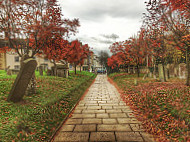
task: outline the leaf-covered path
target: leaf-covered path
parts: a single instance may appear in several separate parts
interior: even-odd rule
[[[80,102],[74,111],[71,117],[65,122],[60,130],[54,138],[54,142],[73,141],[143,141],[150,142],[154,141],[151,135],[147,134],[142,128],[141,123],[134,117],[131,109],[124,103],[120,97],[120,95],[114,86],[108,82],[106,75],[98,75],[94,83],[90,88],[88,92],[85,96]]]

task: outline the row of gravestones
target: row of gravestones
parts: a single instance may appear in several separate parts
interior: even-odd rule
[[[158,67],[159,79],[162,80],[164,79],[164,72],[165,74],[166,79],[169,79],[171,77],[179,77],[181,79],[185,79],[187,75],[187,73],[186,64],[184,63],[182,63],[177,65],[171,64],[167,64],[163,69],[163,65],[162,64],[158,64]]]
[[[23,97],[28,89],[29,84],[31,81],[33,77],[34,79],[35,74],[35,70],[37,66],[37,64],[36,60],[33,59],[28,57],[27,55],[26,55],[22,57],[21,67],[19,72],[11,89],[10,93],[8,97],[8,100],[13,102],[17,102],[21,101]],[[60,65],[61,66],[57,66],[57,72],[58,76],[63,76],[67,77],[68,73],[67,74],[68,68],[66,66]],[[43,74],[43,69],[42,72]],[[32,85],[34,85],[33,83]]]
[[[69,68],[65,65],[57,65],[57,76],[59,77],[63,77],[67,78],[68,76],[68,72]],[[55,67],[51,67],[53,68],[47,70],[47,75],[50,76],[55,76]],[[15,71],[10,69],[10,67],[9,67],[5,70],[7,71],[7,75],[18,74],[19,73],[19,69],[16,73]],[[38,68],[40,76],[43,76],[43,70],[44,72],[43,66],[39,66]]]

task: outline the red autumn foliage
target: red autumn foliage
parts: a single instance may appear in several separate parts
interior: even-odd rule
[[[130,75],[124,74],[117,74],[111,78],[117,83],[118,83],[119,87],[115,84],[121,94],[121,96],[128,106],[129,105],[133,110],[136,118],[141,121],[144,127],[147,131],[155,136],[157,141],[188,141],[190,140],[189,128],[190,124],[189,119],[190,110],[189,103],[189,94],[190,92],[189,87],[185,86],[183,82],[175,81],[162,83],[160,82],[155,82],[151,81],[147,83],[139,82],[139,86],[134,86],[133,79],[128,76]]]
[[[52,50],[45,48],[50,48],[52,46],[46,46],[49,41],[58,38],[58,40],[63,36],[64,38],[69,36],[70,34],[75,33],[77,29],[76,29],[79,25],[78,19],[70,20],[61,18],[63,17],[62,12],[60,7],[57,3],[57,0],[45,0],[47,1],[41,0],[38,1],[34,0],[27,1],[19,0],[2,0],[0,7],[0,22],[1,26],[0,31],[5,32],[6,36],[5,40],[8,40],[9,44],[9,47],[15,49],[20,57],[24,54],[30,54],[32,58],[36,54],[44,50]],[[28,53],[30,52],[33,54]]]
[[[72,64],[74,64],[75,68],[75,75],[76,73],[76,66],[79,65],[83,65],[84,61],[84,59],[86,59],[92,52],[87,44],[83,45],[82,44],[82,43],[77,40],[72,41],[67,47],[69,51],[67,54],[67,61]]]

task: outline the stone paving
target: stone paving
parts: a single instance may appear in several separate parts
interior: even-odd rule
[[[80,142],[91,141],[115,141],[130,142],[134,141],[145,142],[152,142],[154,141],[153,137],[145,132],[142,127],[140,122],[133,116],[133,111],[124,103],[120,97],[120,95],[114,86],[107,81],[107,75],[98,75],[94,83],[90,88],[88,92],[83,99],[79,103],[73,113],[71,117],[64,123],[62,127],[58,133],[55,137],[54,142],[62,142],[69,141],[67,142],[76,141]]]

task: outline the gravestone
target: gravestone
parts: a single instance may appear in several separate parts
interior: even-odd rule
[[[10,70],[10,66],[8,66],[6,70],[7,71],[7,75],[12,75],[12,71]]]
[[[9,95],[8,98],[8,100],[13,102],[17,102],[21,101],[26,92],[28,85],[35,71],[37,64],[36,60],[29,58],[31,59],[24,60],[22,63],[22,64],[19,74],[18,74],[16,79],[13,85]]]
[[[174,66],[174,77],[178,77],[179,75],[179,65],[178,64]]]
[[[52,74],[52,73],[51,69],[47,69],[47,76],[51,76]]]
[[[68,72],[69,68],[68,68],[67,64],[65,65],[57,65],[57,76],[59,77],[63,77],[68,78]]]
[[[43,75],[43,66],[39,66],[39,72],[42,77]]]
[[[174,66],[176,65],[172,64],[167,64],[167,68],[169,73],[169,77],[175,77],[174,72]]]
[[[179,78],[181,79],[185,79],[187,75],[186,64],[185,63],[181,63],[180,65],[179,63]]]
[[[158,64],[158,68],[159,78],[160,81],[164,81],[164,76],[163,65],[162,64]]]
[[[133,72],[135,75],[136,71],[135,66],[133,66]]]

